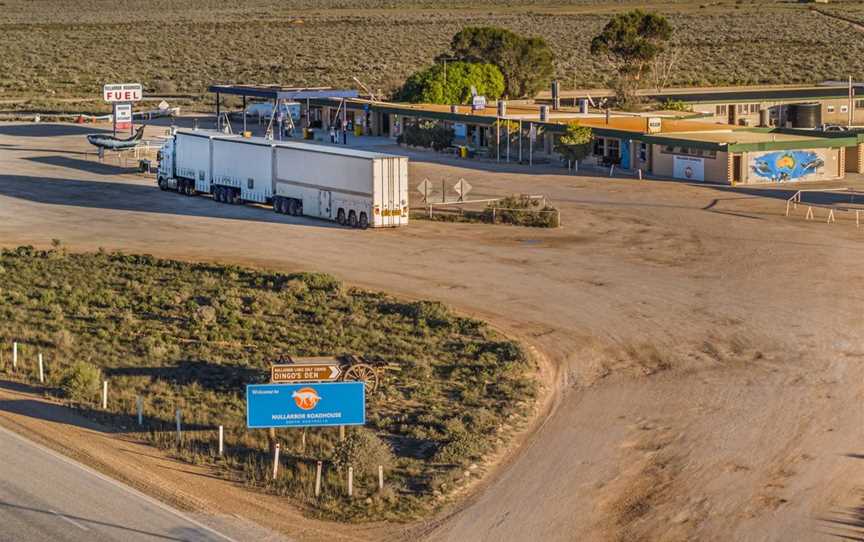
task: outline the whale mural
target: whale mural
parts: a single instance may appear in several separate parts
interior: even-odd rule
[[[751,171],[756,176],[755,180],[763,179],[767,182],[782,182],[802,180],[814,175],[820,178],[824,170],[825,161],[817,152],[806,150],[800,151],[779,151],[755,155],[751,155],[750,164]]]

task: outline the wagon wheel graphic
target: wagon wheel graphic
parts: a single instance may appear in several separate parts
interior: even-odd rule
[[[379,381],[379,376],[376,370],[372,366],[365,363],[357,363],[350,366],[346,371],[343,377],[343,381],[361,381],[366,383],[367,390],[372,394],[376,391]]]

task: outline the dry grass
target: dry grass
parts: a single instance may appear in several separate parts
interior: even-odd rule
[[[314,514],[338,519],[403,518],[418,516],[435,507],[438,495],[457,488],[465,467],[491,453],[532,404],[535,390],[529,361],[519,346],[497,335],[479,321],[458,317],[439,304],[426,302],[404,303],[382,294],[347,288],[327,275],[263,273],[240,268],[193,264],[117,254],[66,254],[61,248],[43,252],[26,247],[0,253],[0,337],[2,370],[10,371],[9,352],[13,339],[21,343],[19,375],[32,381],[36,378],[35,354],[44,352],[50,386],[57,386],[66,368],[75,360],[86,360],[100,367],[111,383],[109,414],[95,409],[97,396],[81,404],[85,412],[122,431],[140,432],[133,419],[136,395],[145,398],[147,423],[141,436],[191,462],[212,464],[231,479],[292,498]],[[346,499],[344,477],[327,462],[322,499],[313,495],[315,462],[328,459],[339,436],[336,428],[308,429],[303,447],[300,429],[278,431],[285,448],[283,476],[271,482],[266,432],[245,429],[245,384],[268,380],[270,363],[282,355],[336,355],[356,353],[398,365],[402,370],[391,374],[368,403],[367,426],[391,445],[397,459],[387,474],[389,491],[377,494],[373,480],[358,478],[358,499]],[[216,458],[216,426],[225,425],[227,458]],[[176,442],[173,419],[176,408],[181,408],[186,432],[182,444]]]
[[[180,5],[162,0],[112,2],[93,0],[28,2],[24,0],[5,0],[0,11],[0,96],[94,96],[105,81],[142,81],[150,93],[201,93],[213,81],[277,82],[286,84],[352,86],[355,75],[374,88],[391,89],[446,48],[451,36],[466,25],[499,25],[526,34],[544,36],[557,54],[557,75],[568,86],[601,86],[611,74],[605,64],[587,54],[590,38],[598,32],[613,10],[645,4],[624,1],[611,4],[586,1],[449,2],[444,9],[439,2],[396,0],[316,0],[312,2],[259,0],[236,3],[196,0]],[[668,2],[655,8],[669,16],[685,54],[674,79],[675,84],[737,84],[810,82],[864,75],[864,44],[860,30],[791,2],[741,1],[703,2]],[[863,12],[859,2],[843,6],[853,17]]]

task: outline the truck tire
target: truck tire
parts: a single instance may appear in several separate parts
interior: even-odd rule
[[[288,214],[292,216],[300,216],[301,212],[300,211],[300,205],[296,199],[290,199],[288,206]]]
[[[365,212],[361,212],[359,218],[359,224],[358,224],[360,228],[365,230],[369,227],[369,223],[367,214]]]
[[[288,200],[284,198],[280,198],[279,209],[279,213],[282,214],[288,214],[288,210],[289,204]]]
[[[230,196],[230,203],[236,205],[241,203],[241,199],[240,192],[238,189],[231,189]]]
[[[223,201],[223,190],[221,186],[218,186],[213,189],[213,197],[215,201],[222,203]]]
[[[348,225],[353,228],[355,228],[358,226],[358,222],[356,213],[353,210],[349,212],[348,219]]]
[[[280,202],[281,198],[277,197],[274,197],[272,201],[272,207],[274,212],[279,213],[280,211]]]
[[[346,223],[346,219],[345,212],[343,208],[338,209],[338,210],[336,219],[337,223],[344,226]]]
[[[157,184],[160,190],[164,191],[166,190],[165,181],[161,176],[157,178]]]

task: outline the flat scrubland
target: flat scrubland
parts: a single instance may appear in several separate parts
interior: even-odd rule
[[[408,519],[434,508],[440,499],[471,480],[485,460],[523,420],[535,396],[532,365],[519,345],[504,338],[477,320],[455,316],[437,302],[402,302],[387,295],[346,287],[327,275],[310,273],[290,274],[260,272],[238,267],[197,264],[107,252],[71,254],[60,248],[44,251],[24,247],[0,252],[0,341],[3,345],[6,371],[11,371],[8,349],[14,339],[21,343],[19,377],[35,379],[35,353],[43,352],[47,363],[49,394],[63,396],[58,386],[73,361],[86,360],[100,367],[111,385],[109,413],[97,409],[98,396],[78,404],[84,411],[119,430],[139,432],[134,420],[136,395],[144,398],[147,423],[140,437],[188,462],[211,465],[226,478],[289,498],[311,514],[333,519]],[[272,481],[266,431],[245,429],[245,384],[268,381],[270,362],[282,356],[334,355],[359,354],[399,366],[368,399],[367,427],[390,447],[395,457],[386,464],[387,490],[377,492],[377,465],[354,464],[357,477],[355,500],[345,497],[345,473],[331,463],[338,436],[337,428],[316,428],[304,430],[277,430],[277,439],[283,443],[283,474]],[[316,461],[325,460],[322,498],[313,496]],[[181,446],[175,440],[173,418],[179,407],[187,430]],[[226,426],[226,457],[217,456],[214,428]]]
[[[864,45],[860,27],[810,10],[808,6],[786,1],[644,2],[555,1],[447,2],[392,0],[322,0],[280,2],[264,0],[225,3],[212,0],[192,0],[181,4],[159,0],[111,2],[104,0],[42,1],[4,0],[0,6],[0,99],[40,98],[29,104],[16,103],[14,107],[64,107],[55,101],[63,97],[98,98],[103,82],[142,81],[150,94],[201,94],[215,81],[313,85],[354,86],[355,76],[374,89],[391,90],[447,48],[451,35],[467,25],[495,25],[548,39],[557,56],[557,75],[567,87],[605,86],[612,73],[603,61],[588,54],[590,38],[598,33],[613,11],[647,6],[669,17],[684,53],[672,81],[678,85],[796,83],[864,76]],[[861,2],[848,2],[828,8],[846,14],[864,13]]]

